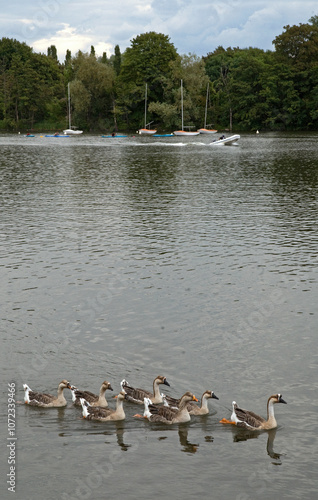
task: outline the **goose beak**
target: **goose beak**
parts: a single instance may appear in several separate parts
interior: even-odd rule
[[[193,394],[193,401],[199,402],[198,401],[198,400]]]
[[[67,387],[69,389],[73,389],[73,385],[72,387],[68,382]],[[74,387],[74,389],[75,389],[75,388]]]
[[[286,404],[288,403],[284,400],[283,399],[280,395],[279,402],[280,403]]]
[[[109,385],[108,389],[112,391],[113,391],[113,389],[111,385]]]
[[[164,385],[166,385],[170,387],[170,386],[169,382],[165,379],[164,381]]]
[[[212,398],[219,400],[219,398],[217,397],[213,391],[212,392]]]

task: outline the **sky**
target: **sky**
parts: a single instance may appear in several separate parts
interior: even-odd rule
[[[318,0],[152,0],[34,0],[28,3],[24,0],[0,0],[0,37],[14,38],[32,47],[35,52],[46,53],[50,45],[56,45],[59,61],[64,62],[67,48],[74,56],[78,50],[89,52],[94,45],[96,55],[100,56],[105,52],[109,58],[114,52],[114,47],[118,44],[122,53],[131,45],[131,40],[143,33],[154,31],[168,36],[180,55],[191,53],[201,57],[215,50],[218,46],[243,48],[254,47],[266,50],[275,50],[272,41],[283,32],[286,25],[297,25],[308,22],[312,15],[318,15]]]

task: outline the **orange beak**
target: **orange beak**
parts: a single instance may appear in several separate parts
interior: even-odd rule
[[[198,401],[198,400],[193,394],[193,401],[199,402]]]

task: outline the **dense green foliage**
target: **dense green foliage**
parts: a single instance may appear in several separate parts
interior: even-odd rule
[[[71,97],[72,123],[86,130],[135,130],[144,125],[145,88],[147,83],[147,122],[153,122],[158,129],[170,131],[181,126],[180,80],[183,80],[184,125],[195,127],[203,127],[207,86],[209,87],[208,122],[215,128],[228,128],[238,130],[292,130],[301,129],[316,130],[318,126],[318,16],[313,16],[308,23],[284,27],[283,33],[277,36],[273,42],[276,50],[266,51],[255,48],[226,48],[221,47],[201,58],[193,54],[179,55],[168,36],[152,32],[142,34],[133,39],[130,46],[121,55],[119,45],[115,46],[115,54],[108,59],[106,53],[97,59],[93,45],[89,54],[79,52],[74,56],[67,50],[64,63],[58,62],[56,46],[49,46],[46,55],[36,53],[24,43],[6,38],[0,39],[0,128],[8,130],[21,129],[61,129],[68,125],[68,111],[67,88],[70,81]]]

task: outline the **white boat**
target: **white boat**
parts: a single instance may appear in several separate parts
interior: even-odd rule
[[[83,131],[75,129],[76,128],[71,128],[73,129],[67,129],[63,130],[63,133],[66,135],[79,135],[83,133]]]
[[[150,129],[150,126],[152,122],[147,123],[147,85],[146,83],[145,92],[145,127],[138,130],[138,133],[142,135],[152,135],[156,133],[158,131],[155,129]]]
[[[213,134],[217,133],[217,130],[215,129],[210,129],[202,128],[197,130],[200,132],[198,133],[203,134]]]
[[[174,131],[173,134],[177,136],[195,136],[200,134],[200,132],[198,131],[186,131],[184,130],[183,107],[183,82],[181,78],[181,111],[182,125],[182,129],[180,130]]]
[[[70,81],[68,84],[68,112],[69,124],[69,128],[62,131],[66,135],[79,135],[83,133],[83,131],[81,130],[77,130],[77,128],[76,127],[72,127],[71,122],[71,107],[70,88]]]
[[[154,129],[143,128],[138,130],[138,133],[142,135],[152,135],[156,133],[158,131]],[[150,124],[146,124],[149,125],[153,122],[148,123]]]
[[[206,102],[205,109],[205,113],[204,128],[202,128],[198,130],[200,134],[214,134],[218,131],[215,129],[207,129],[207,112],[209,96],[209,82],[207,85]]]
[[[211,142],[210,145],[231,145],[236,144],[239,139],[240,139],[240,135],[236,134],[229,137],[222,136],[222,137]]]
[[[200,134],[200,132],[198,131],[192,131],[194,132],[182,130],[177,130],[179,131],[175,131],[172,133],[176,136],[196,136]]]

